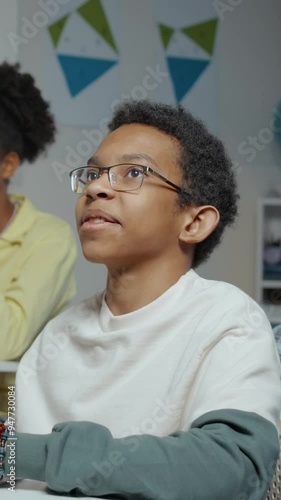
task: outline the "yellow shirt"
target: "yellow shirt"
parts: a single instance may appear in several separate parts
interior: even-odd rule
[[[19,195],[11,195],[10,200],[19,206],[17,216],[0,236],[0,361],[7,360],[17,360],[22,356],[48,321],[59,313],[75,294],[74,266],[76,258],[76,246],[72,232],[68,224],[56,216],[36,210],[28,199]],[[3,410],[3,392],[1,402],[1,392],[7,385],[8,376],[0,373],[0,409]]]

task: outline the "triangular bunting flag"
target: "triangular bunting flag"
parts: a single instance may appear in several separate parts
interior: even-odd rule
[[[99,59],[87,58],[63,55],[58,54],[58,58],[66,79],[70,92],[73,97],[80,93],[83,89],[96,80],[119,61],[114,61]]]
[[[175,30],[174,29],[162,24],[159,24],[160,33],[164,47],[167,49],[169,42]]]
[[[54,46],[57,47],[66,22],[69,17],[69,15],[66,15],[58,21],[48,27],[51,37],[53,41]]]
[[[57,53],[72,56],[93,58],[113,60],[117,59],[117,54],[112,48],[97,31],[93,29],[91,25],[81,16],[75,12],[69,19],[66,25],[57,47]],[[187,40],[187,39],[183,34],[182,36]]]
[[[210,62],[209,60],[195,59],[191,59],[175,57],[167,57],[167,60],[171,77],[173,82],[176,97],[178,102],[182,100],[182,99],[191,88]]]
[[[97,31],[116,52],[118,52],[114,40],[111,30],[109,25],[102,5],[100,0],[90,0],[84,4],[77,10],[82,17]]]
[[[182,32],[193,40],[209,54],[212,55],[213,53],[215,39],[217,27],[218,20],[215,18],[203,23],[198,24],[188,27],[182,28]]]

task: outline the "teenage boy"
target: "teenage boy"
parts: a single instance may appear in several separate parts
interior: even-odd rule
[[[259,306],[241,290],[227,283],[202,279],[193,269],[206,260],[220,241],[225,227],[235,221],[238,195],[231,164],[220,141],[209,133],[203,124],[180,107],[135,101],[124,103],[117,109],[109,126],[110,131],[87,164],[71,172],[72,191],[79,194],[76,210],[77,227],[86,260],[107,265],[108,275],[105,291],[72,307],[49,323],[21,361],[17,377],[17,476],[46,481],[51,490],[114,498],[164,500],[261,500],[265,495],[274,471],[279,449],[277,430],[281,406],[279,361],[270,325]],[[9,469],[7,452],[6,473]]]

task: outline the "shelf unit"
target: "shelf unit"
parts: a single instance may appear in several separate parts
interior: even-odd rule
[[[268,243],[270,243],[269,238],[272,229],[272,236],[280,238],[281,243],[281,197],[279,198],[263,198],[258,200],[257,213],[257,233],[256,286],[256,299],[265,311],[272,325],[281,323],[281,261],[271,266],[265,266],[264,257],[264,251]]]

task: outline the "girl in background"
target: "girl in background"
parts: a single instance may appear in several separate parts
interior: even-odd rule
[[[11,65],[6,62],[0,65],[0,346],[0,361],[17,360],[21,357],[47,322],[61,311],[75,294],[74,266],[76,257],[76,248],[71,229],[65,221],[51,214],[38,211],[24,195],[8,194],[10,180],[22,162],[27,161],[31,163],[55,140],[56,129],[53,117],[50,112],[48,103],[44,100],[31,75],[22,73],[18,64]],[[13,375],[0,373],[0,411],[7,412],[6,388],[13,383]]]

